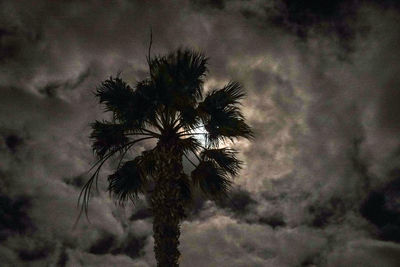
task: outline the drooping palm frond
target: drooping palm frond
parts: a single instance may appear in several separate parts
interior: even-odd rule
[[[228,173],[233,176],[237,175],[239,171],[241,168],[242,162],[236,158],[237,151],[236,150],[228,148],[221,148],[219,149],[205,149],[201,152],[200,157],[204,160],[211,160],[215,162],[221,168]]]
[[[205,160],[200,162],[196,168],[191,172],[191,177],[194,184],[197,185],[206,196],[212,199],[217,199],[221,198],[226,197],[231,187],[231,182],[223,169],[219,167],[213,162],[209,160]]]
[[[104,122],[96,121],[91,124],[92,130],[90,137],[93,141],[92,146],[94,152],[101,158],[109,151],[121,149],[129,140],[125,133],[125,126],[121,124],[117,124],[103,121]]]
[[[144,175],[148,176],[152,176],[155,174],[157,163],[158,165],[158,160],[157,153],[156,149],[150,149],[152,150],[144,151],[142,152],[140,160],[140,165]]]
[[[96,168],[94,172],[89,179],[82,188],[78,198],[77,206],[81,205],[81,207],[79,215],[75,224],[77,223],[83,212],[84,212],[87,218],[88,218],[88,208],[89,202],[91,195],[91,190],[93,186],[94,182],[95,183],[97,187],[97,183],[99,175],[101,168],[104,164],[116,151],[112,151],[98,160],[92,167],[89,171],[89,173],[92,169]]]
[[[133,160],[125,162],[116,172],[108,177],[109,186],[108,190],[112,196],[116,198],[121,205],[129,199],[133,201],[138,198],[138,194],[145,192],[145,187],[147,182],[146,175],[142,170],[141,161],[142,159],[140,155]]]
[[[106,154],[101,157],[92,166],[88,172],[92,171],[94,168],[94,172],[83,187],[79,195],[78,200],[78,206],[81,205],[81,210],[79,215],[77,219],[78,221],[83,211],[88,216],[88,206],[91,195],[93,184],[97,184],[100,172],[102,167],[107,161],[109,159],[117,153],[119,152],[123,154],[127,151],[134,145],[142,141],[151,139],[156,137],[150,136],[146,137],[143,137],[129,142],[119,149],[115,149],[110,151]],[[124,158],[122,156],[121,160]],[[118,169],[120,165],[119,163]]]

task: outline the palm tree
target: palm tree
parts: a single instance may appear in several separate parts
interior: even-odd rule
[[[249,139],[253,137],[252,130],[244,120],[239,101],[245,96],[242,86],[236,82],[230,82],[221,89],[214,89],[204,94],[203,89],[204,79],[207,72],[207,58],[202,54],[186,49],[180,49],[165,56],[148,57],[149,77],[140,81],[132,88],[120,78],[110,78],[101,83],[96,93],[100,103],[113,115],[111,121],[94,121],[91,136],[93,149],[99,160],[94,164],[95,172],[81,190],[80,200],[83,196],[82,209],[87,213],[92,184],[97,184],[100,169],[107,160],[115,156],[119,156],[119,163],[114,173],[108,176],[108,192],[122,204],[129,200],[135,201],[141,193],[149,196],[153,219],[154,250],[158,266],[177,266],[180,253],[178,249],[180,232],[180,223],[185,217],[185,209],[192,198],[193,190],[197,187],[207,198],[214,199],[226,197],[231,185],[231,178],[237,174],[241,167],[241,161],[236,158],[237,151],[224,145],[241,137]],[[154,138],[154,147],[132,158],[128,153],[136,144]],[[183,170],[183,162],[184,158],[193,165],[193,170],[189,176]],[[203,139],[196,138],[203,135]]]

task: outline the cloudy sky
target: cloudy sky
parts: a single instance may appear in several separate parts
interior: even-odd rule
[[[255,0],[130,1],[126,0],[103,1],[0,1],[0,261],[2,266],[155,266],[151,218],[144,198],[133,206],[117,207],[105,191],[106,179],[100,180],[99,191],[90,201],[89,222],[83,219],[73,228],[79,212],[76,206],[80,188],[88,177],[87,172],[94,160],[89,141],[89,123],[104,116],[92,93],[100,82],[118,73],[130,84],[147,76],[146,57],[151,27],[153,32],[153,54],[162,54],[180,47],[188,47],[204,52],[210,59],[206,88],[218,87],[232,79],[241,82],[249,93],[243,104],[246,117],[255,130],[256,141],[236,143],[245,165],[235,184],[231,199],[220,203],[196,200],[192,214],[182,224],[181,247],[181,266],[399,266],[400,258],[400,58],[400,5],[394,0],[267,1]],[[101,175],[106,178],[109,165]]]

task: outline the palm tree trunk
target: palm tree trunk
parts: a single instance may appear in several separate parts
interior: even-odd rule
[[[165,147],[160,147],[159,159],[157,163],[157,169],[155,185],[151,198],[151,203],[154,217],[153,224],[154,250],[158,267],[172,267],[179,266],[179,261],[180,253],[178,249],[180,232],[180,223],[184,216],[184,204],[180,197],[180,191],[177,182],[183,171],[182,162],[182,155],[179,153],[175,153],[173,149]]]

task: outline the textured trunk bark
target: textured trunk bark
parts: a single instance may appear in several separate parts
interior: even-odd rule
[[[160,150],[158,163],[156,169],[157,170],[155,187],[151,197],[151,203],[154,217],[153,226],[154,248],[155,255],[157,262],[157,266],[162,267],[172,267],[179,266],[179,261],[180,253],[178,249],[180,232],[180,223],[184,216],[184,204],[181,199],[180,192],[177,181],[181,176],[183,172],[182,161],[182,155],[170,147],[159,147]]]

